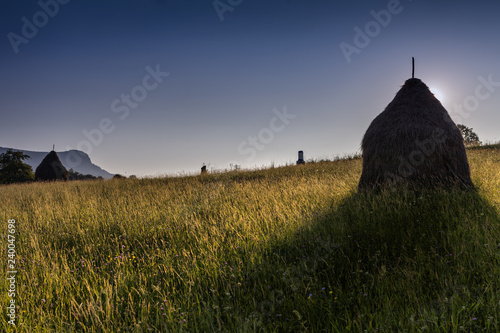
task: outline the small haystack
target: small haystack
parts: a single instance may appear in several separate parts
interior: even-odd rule
[[[371,123],[362,140],[363,169],[359,184],[359,189],[370,189],[403,184],[413,188],[432,187],[443,187],[448,188],[458,186],[462,188],[473,188],[465,149],[461,133],[443,106],[420,79],[413,78],[406,81],[391,103]]]
[[[44,181],[65,180],[69,180],[69,174],[68,172],[61,162],[56,152],[53,149],[42,161],[36,169],[35,174],[35,181]]]

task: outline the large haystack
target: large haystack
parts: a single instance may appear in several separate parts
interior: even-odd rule
[[[44,181],[65,180],[69,180],[69,174],[68,172],[61,162],[56,152],[53,150],[44,158],[40,164],[36,169],[35,174],[35,181]]]
[[[445,109],[421,80],[413,78],[406,81],[391,103],[371,123],[362,140],[363,169],[359,184],[359,189],[374,189],[387,186],[400,185],[406,185],[413,188],[434,187],[444,187],[448,188],[458,186],[462,188],[473,187],[463,140],[461,133]]]

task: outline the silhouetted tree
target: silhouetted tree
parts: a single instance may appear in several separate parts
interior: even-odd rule
[[[10,148],[6,153],[0,154],[0,183],[6,184],[15,183],[28,182],[34,180],[34,174],[32,168],[28,165],[22,161],[31,157],[26,155],[21,151],[14,151]]]
[[[481,145],[482,143],[479,139],[478,135],[474,132],[473,133],[473,129],[466,126],[462,124],[456,124],[459,129],[464,139],[464,144],[467,146],[474,146]]]
[[[68,169],[69,176],[69,180],[91,180],[98,179],[98,177],[96,177],[90,174],[87,174],[85,175],[73,170],[74,169],[70,169],[69,171]]]

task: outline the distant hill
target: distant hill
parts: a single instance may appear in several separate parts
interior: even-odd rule
[[[100,176],[106,179],[112,178],[114,175],[92,163],[89,156],[82,151],[76,150],[68,150],[70,151],[58,152],[57,153],[62,163],[67,170],[72,169],[84,175],[90,174],[96,177]],[[37,167],[49,152],[39,152],[23,150],[12,148],[15,151],[21,151],[25,154],[31,157],[24,162],[32,167],[33,171],[35,171]],[[6,152],[9,148],[0,147],[0,154]]]

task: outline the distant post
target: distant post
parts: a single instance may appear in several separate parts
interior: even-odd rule
[[[303,156],[303,151],[301,150],[302,151],[298,151],[298,159],[296,163],[298,165],[305,164],[305,162]]]

